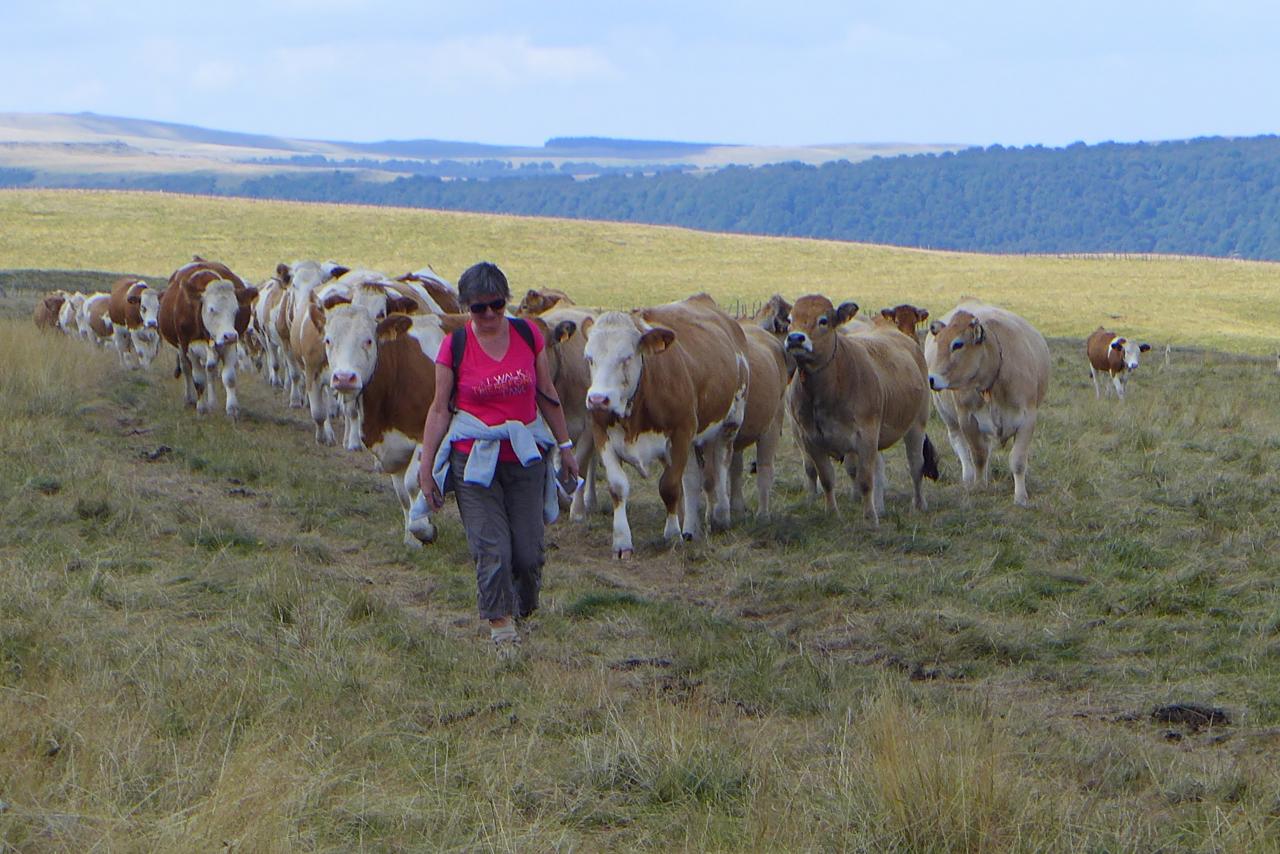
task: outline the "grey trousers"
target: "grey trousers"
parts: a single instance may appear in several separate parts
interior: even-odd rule
[[[540,461],[526,468],[517,462],[499,462],[492,484],[487,487],[463,482],[462,475],[467,457],[454,451],[451,456],[451,479],[471,555],[475,562],[480,616],[486,619],[497,619],[509,616],[527,617],[537,608],[543,564],[545,560],[543,511],[546,461]]]

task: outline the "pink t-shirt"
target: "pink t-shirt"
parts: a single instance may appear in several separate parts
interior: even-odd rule
[[[533,336],[534,352],[530,350],[523,337],[510,324],[508,319],[509,340],[506,353],[501,360],[495,360],[486,353],[479,343],[472,329],[467,330],[465,349],[455,377],[457,408],[474,416],[492,427],[513,419],[528,424],[537,416],[536,393],[536,353],[541,352],[544,346],[542,335],[536,324],[528,324]],[[445,337],[436,358],[437,363],[448,365],[452,363],[452,334]],[[503,462],[520,462],[509,441],[502,441],[498,459]],[[461,440],[453,442],[453,450],[468,455],[475,440]]]

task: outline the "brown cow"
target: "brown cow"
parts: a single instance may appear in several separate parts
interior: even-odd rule
[[[918,346],[922,346],[924,330],[920,328],[930,316],[928,310],[909,304],[900,304],[892,308],[883,308],[875,319],[877,325],[887,324],[895,327],[914,340]]]
[[[248,286],[225,265],[197,257],[192,262],[181,267],[172,274],[160,301],[158,324],[161,336],[178,350],[178,365],[174,377],[181,375],[186,383],[185,397],[188,405],[195,405],[198,413],[207,414],[216,403],[216,395],[210,374],[216,372],[221,364],[221,377],[226,393],[226,413],[234,419],[240,415],[236,387],[237,342],[249,327],[256,288]]]
[[[1090,375],[1095,388],[1095,394],[1098,399],[1102,399],[1102,390],[1098,381],[1098,374],[1109,375],[1118,398],[1123,401],[1130,374],[1139,367],[1140,354],[1151,350],[1150,345],[1130,340],[1100,326],[1086,339],[1086,355],[1090,365]]]
[[[881,328],[845,335],[837,330],[857,313],[857,303],[845,302],[837,308],[823,295],[800,296],[793,307],[786,345],[799,366],[790,390],[789,407],[800,433],[804,452],[815,465],[829,511],[836,511],[832,458],[842,460],[863,501],[864,515],[876,526],[883,511],[884,480],[882,451],[903,439],[918,511],[927,508],[921,485],[923,476],[936,477],[936,454],[924,431],[930,410],[924,358],[919,348],[894,328]]]
[[[37,302],[34,307],[33,318],[36,326],[42,330],[60,330],[59,321],[59,316],[63,305],[66,301],[68,296],[65,291],[59,290],[46,295]]]
[[[586,404],[592,415],[596,446],[600,448],[614,504],[613,556],[625,559],[634,553],[626,508],[630,485],[621,463],[627,462],[646,474],[649,465],[660,460],[665,465],[658,487],[667,512],[664,536],[669,540],[701,536],[703,491],[712,496],[711,527],[724,528],[730,524],[730,502],[725,468],[744,415],[749,379],[745,333],[708,295],[700,294],[679,302],[629,312],[607,311],[586,326],[585,356],[592,374]]]
[[[743,451],[752,445],[756,446],[757,515],[768,516],[769,500],[774,477],[774,462],[784,419],[784,397],[788,381],[788,370],[782,340],[753,321],[740,321],[746,336],[746,354],[750,371],[748,392],[742,425],[734,441],[729,472],[731,510],[734,515],[743,515],[746,510],[743,488]]]
[[[113,337],[124,368],[148,367],[156,355],[159,347],[158,318],[160,298],[158,293],[143,280],[133,277],[121,277],[113,284],[109,305],[109,314],[113,327]]]
[[[1016,505],[1025,506],[1029,503],[1025,482],[1030,443],[1050,378],[1051,356],[1043,336],[1023,318],[1004,309],[968,299],[940,319],[932,322],[924,350],[935,407],[947,428],[949,439],[961,462],[963,483],[986,482],[992,443],[1006,444],[1011,437],[1015,440],[1010,455]]]
[[[522,299],[517,311],[518,315],[529,317],[541,315],[557,307],[571,307],[577,305],[572,299],[562,291],[554,289],[530,289]]]

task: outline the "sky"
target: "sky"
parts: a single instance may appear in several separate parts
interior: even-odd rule
[[[0,112],[88,112],[298,138],[356,141],[421,138],[536,146],[557,135],[768,145],[895,142],[1022,146],[1255,135],[1280,132],[1280,3],[1243,0],[936,2],[838,0],[580,1],[416,0],[0,0],[0,28],[6,44],[0,70]]]

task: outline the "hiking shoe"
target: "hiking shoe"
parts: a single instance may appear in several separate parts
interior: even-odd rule
[[[500,660],[508,660],[513,658],[519,653],[521,638],[513,622],[499,628],[490,628],[491,642]]]

